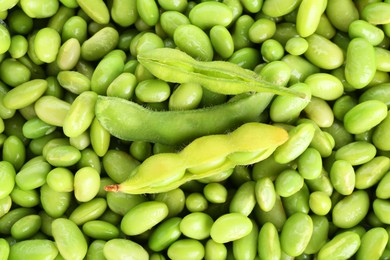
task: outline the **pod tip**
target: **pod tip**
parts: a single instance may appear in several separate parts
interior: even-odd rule
[[[111,184],[113,185],[108,185],[104,187],[104,190],[110,192],[118,192],[119,190],[119,185],[117,184]]]

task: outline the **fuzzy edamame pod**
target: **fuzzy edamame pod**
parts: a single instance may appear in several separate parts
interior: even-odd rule
[[[106,129],[114,136],[124,140],[137,141],[143,141],[173,145],[188,142],[203,135],[216,134],[223,133],[236,127],[243,123],[259,120],[259,116],[271,101],[273,94],[267,93],[258,93],[254,94],[244,94],[242,98],[228,103],[207,108],[182,111],[155,111],[149,110],[133,102],[118,98],[112,97],[99,96],[95,108],[95,114],[101,125]],[[223,115],[229,114],[228,118]]]
[[[137,56],[138,61],[149,70],[152,74],[161,79],[169,82],[182,83],[196,82],[200,84],[211,91],[223,94],[238,94],[246,92],[269,92],[282,95],[295,95],[303,98],[307,98],[305,94],[282,87],[270,83],[263,80],[254,72],[243,68],[236,64],[220,61],[197,61],[186,53],[176,49],[166,48],[157,48],[152,50],[143,52]]]
[[[104,188],[108,191],[116,191],[135,194],[164,192],[174,189],[191,180],[196,180],[217,175],[223,172],[233,168],[237,165],[243,165],[252,164],[265,159],[271,155],[276,148],[287,140],[288,136],[287,132],[281,128],[265,124],[252,122],[244,124],[231,133],[224,135],[210,135],[197,138],[178,153],[166,153],[156,154],[148,158],[139,166],[132,171],[129,178],[121,184],[108,185]],[[149,173],[158,171],[158,177]]]

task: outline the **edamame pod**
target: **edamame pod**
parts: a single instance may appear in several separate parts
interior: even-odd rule
[[[254,72],[242,68],[236,64],[219,61],[206,62],[204,61],[197,61],[190,56],[183,52],[178,50],[167,48],[158,48],[138,55],[138,61],[148,69],[152,74],[161,79],[170,82],[182,83],[195,82],[199,83],[204,87],[214,92],[225,94],[237,94],[250,91],[261,92],[269,92],[283,95],[285,94],[296,95],[303,98],[307,97],[304,94],[262,81]]]
[[[204,136],[195,140],[188,145],[180,153],[164,153],[156,154],[146,159],[141,165],[134,169],[129,178],[124,182],[120,184],[110,185],[105,188],[108,191],[118,191],[132,193],[151,193],[167,191],[174,189],[191,180],[214,176],[232,169],[237,165],[253,164],[270,156],[275,148],[287,140],[287,132],[281,128],[259,123],[246,123],[228,135],[214,135]],[[158,166],[159,176],[152,176],[149,172],[155,172]],[[253,136],[267,136],[267,139],[258,139]]]
[[[272,98],[273,94],[263,93],[245,95],[240,99],[226,103],[227,104],[201,109],[197,109],[182,111],[154,111],[146,109],[135,103],[120,98],[99,96],[95,108],[96,117],[104,128],[112,135],[124,140],[153,142],[173,145],[185,143],[201,135],[222,133],[234,128],[243,123],[253,121],[257,121],[260,114],[268,105]],[[229,117],[224,117],[225,112],[229,114]],[[127,120],[130,116],[133,120]],[[216,121],[212,119],[220,118]],[[210,124],[209,120],[214,122]],[[160,126],[164,123],[164,127]]]

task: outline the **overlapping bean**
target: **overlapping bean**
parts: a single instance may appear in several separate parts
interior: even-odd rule
[[[0,0],[0,259],[364,259],[390,259],[390,203],[390,75],[390,2],[386,0],[221,0],[217,1],[157,0]],[[111,189],[125,192],[106,192]]]

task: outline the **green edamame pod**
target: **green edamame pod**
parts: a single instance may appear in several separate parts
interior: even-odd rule
[[[294,91],[263,81],[254,72],[242,68],[236,64],[219,61],[208,62],[202,61],[197,61],[190,56],[183,52],[178,50],[167,48],[158,48],[138,55],[138,61],[142,64],[153,74],[160,79],[170,82],[182,83],[195,82],[199,83],[204,87],[214,92],[225,94],[237,94],[250,91],[261,92],[265,91],[283,95],[288,94],[297,95],[304,98],[304,94]]]
[[[259,93],[252,95],[247,95],[240,99],[221,105],[202,109],[181,111],[168,111],[162,112],[148,110],[132,102],[119,98],[99,96],[96,104],[95,111],[96,116],[103,127],[109,131],[112,135],[124,140],[154,142],[152,143],[178,144],[187,142],[197,137],[207,134],[211,134],[222,133],[229,129],[232,129],[240,124],[251,121],[255,121],[271,100],[273,95],[265,93]],[[230,117],[224,117],[224,113],[229,113]],[[133,120],[123,120],[131,116]],[[210,124],[208,119],[213,120],[213,124]],[[219,118],[218,122],[212,119],[212,118]],[[161,127],[162,122],[165,126]]]

